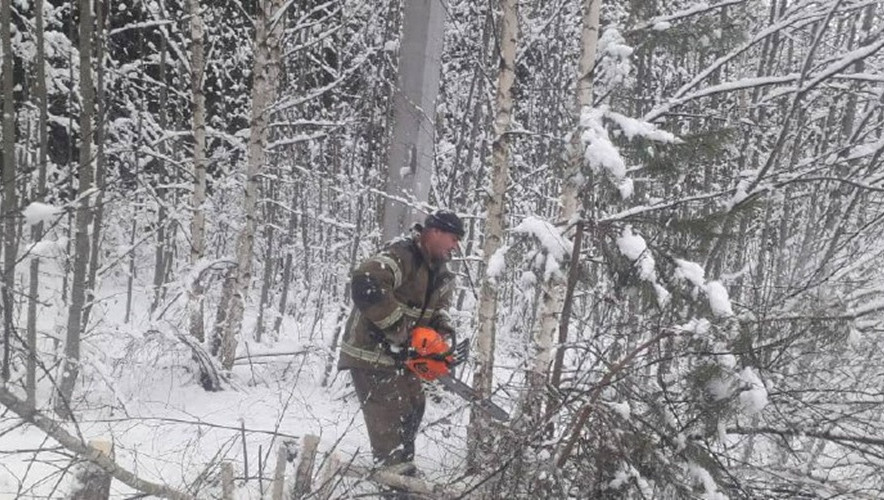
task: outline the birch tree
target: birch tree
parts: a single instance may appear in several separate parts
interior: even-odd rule
[[[599,17],[601,0],[583,0],[582,5],[580,48],[580,56],[576,81],[576,115],[573,121],[578,125],[571,135],[571,147],[560,196],[561,215],[559,219],[571,226],[579,215],[579,191],[586,180],[584,176],[586,162],[584,152],[587,146],[583,132],[586,114],[592,105],[593,68],[595,64],[599,27]],[[554,349],[565,291],[564,274],[551,272],[542,286],[542,301],[539,325],[534,337],[532,366],[527,378],[528,385],[526,401],[526,414],[538,416],[539,408],[547,379],[553,358]],[[575,254],[572,259],[579,258]]]
[[[93,187],[93,163],[92,152],[94,103],[94,94],[92,71],[92,36],[94,19],[91,0],[79,0],[79,45],[80,137],[79,160],[76,173],[78,178],[77,203],[75,229],[73,276],[71,281],[70,304],[68,311],[63,367],[53,407],[59,416],[66,419],[72,418],[71,399],[80,368],[80,342],[83,329],[82,320],[86,294],[86,275],[89,259],[90,243],[89,239],[90,199]]]
[[[266,160],[266,146],[269,133],[270,107],[275,98],[278,81],[280,58],[279,38],[283,23],[282,0],[263,0],[259,6],[255,25],[253,83],[251,95],[251,117],[244,182],[243,214],[244,222],[237,239],[236,256],[236,267],[232,277],[225,281],[214,327],[211,349],[212,354],[219,357],[225,370],[232,368],[236,349],[236,337],[241,327],[244,308],[252,277],[252,262],[254,242],[257,225],[257,200],[260,175]]]
[[[205,215],[206,185],[206,110],[204,88],[205,61],[204,56],[205,33],[198,0],[188,0],[190,18],[191,38],[191,90],[193,114],[192,120],[194,181],[192,198],[191,241],[190,264],[195,270],[205,255],[205,246],[206,220]],[[189,291],[189,329],[192,336],[200,342],[205,340],[203,308],[203,298],[204,290],[199,276],[194,276]]]
[[[478,305],[478,330],[476,338],[476,365],[473,381],[473,388],[484,397],[490,396],[492,388],[496,327],[498,316],[498,279],[492,272],[491,263],[503,245],[506,201],[505,195],[509,180],[509,133],[512,121],[513,99],[512,89],[515,78],[515,58],[518,42],[518,8],[516,0],[502,0],[498,5],[501,12],[499,44],[497,50],[499,60],[498,77],[495,104],[496,113],[494,125],[495,138],[492,147],[490,190],[485,202],[486,216],[484,228],[483,260],[486,271],[482,279]],[[477,465],[482,460],[478,448],[482,439],[487,438],[487,417],[479,410],[474,407],[471,411],[471,423],[469,428],[470,458],[472,464]]]
[[[683,25],[669,32],[664,19],[682,22],[699,11],[689,9],[652,19],[648,24],[662,30],[669,49],[644,39],[635,45],[653,54],[655,70],[666,77],[646,78],[644,95],[668,95],[647,114],[676,131],[716,140],[675,147],[650,147],[648,137],[615,140],[647,176],[640,196],[663,194],[669,206],[647,220],[602,199],[592,205],[646,232],[646,239],[624,230],[616,243],[629,265],[588,286],[610,291],[614,307],[592,321],[595,337],[577,345],[594,350],[574,376],[593,379],[594,362],[603,366],[601,378],[577,390],[590,389],[577,419],[566,424],[569,443],[585,447],[569,459],[564,446],[556,463],[574,479],[594,476],[598,485],[621,473],[636,479],[636,494],[666,497],[683,495],[693,487],[690,478],[702,473],[706,494],[795,497],[823,487],[831,495],[856,493],[849,481],[827,486],[818,472],[807,475],[807,456],[824,461],[859,459],[856,442],[870,437],[860,431],[853,437],[814,432],[814,438],[782,441],[783,428],[812,428],[802,409],[825,400],[827,420],[858,430],[872,413],[834,410],[834,401],[842,391],[825,382],[828,373],[821,351],[840,352],[845,332],[835,323],[842,289],[871,297],[879,293],[857,281],[843,281],[859,257],[839,242],[840,258],[826,256],[839,231],[852,233],[854,243],[877,238],[881,228],[858,229],[851,208],[834,202],[818,170],[831,180],[845,178],[834,170],[836,149],[856,147],[833,144],[842,133],[836,110],[844,88],[828,78],[862,81],[860,75],[834,75],[878,48],[879,34],[864,37],[859,47],[851,47],[837,28],[839,18],[853,16],[868,5],[842,2],[774,4],[783,7],[765,28],[749,9],[731,10],[722,3],[708,8],[729,10],[691,23],[750,21],[745,37],[715,39],[715,60],[704,59],[701,35]],[[773,258],[790,254],[801,240],[779,229],[784,222],[795,228],[809,228],[820,246],[803,257],[799,266],[820,276],[833,266],[842,268],[824,280],[781,278],[770,264]],[[649,431],[665,442],[672,434],[705,436],[664,448],[690,460],[692,470],[663,464],[648,466],[662,447],[645,448]],[[733,308],[715,309],[712,290],[726,288],[712,278],[729,273],[726,289],[743,291]],[[856,388],[870,379],[847,354],[836,364]],[[650,276],[660,278],[672,293],[669,305],[654,304]],[[717,262],[687,279],[685,256]],[[738,146],[724,133],[729,126],[744,130],[751,140]],[[612,93],[611,107],[636,100],[632,90]],[[851,470],[872,482],[881,480],[867,462],[855,469]],[[818,214],[837,212],[830,232]],[[697,317],[707,321],[709,329],[691,330]],[[732,463],[764,462],[735,472]],[[790,479],[813,476],[814,488]],[[678,177],[663,176],[662,165],[680,172]],[[668,323],[680,338],[664,340]],[[585,482],[586,497],[602,493]],[[725,108],[737,112],[724,121],[718,118]],[[777,49],[773,40],[779,33],[787,42]],[[642,480],[657,480],[651,495]],[[605,257],[605,266],[617,268],[616,258]],[[739,93],[750,111],[737,106]],[[648,422],[663,421],[670,432]],[[817,181],[822,196],[813,196]],[[757,91],[758,101],[745,97]],[[595,241],[596,249],[608,243]]]
[[[419,214],[408,203],[427,203],[433,171],[433,160],[436,98],[439,90],[445,12],[441,0],[415,0],[404,2],[403,27],[398,49],[400,53],[397,82],[393,90],[392,100],[393,112],[392,137],[388,151],[386,191],[389,197],[384,201],[382,237],[389,240],[399,235],[409,224],[420,220]]]

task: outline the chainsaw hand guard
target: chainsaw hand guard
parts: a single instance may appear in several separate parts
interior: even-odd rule
[[[453,362],[448,366],[453,367],[459,365],[465,362],[468,358],[470,346],[470,342],[469,339],[466,339],[456,345],[453,351]]]

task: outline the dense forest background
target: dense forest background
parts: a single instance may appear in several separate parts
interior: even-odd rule
[[[435,468],[425,479],[454,496],[504,498],[877,498],[884,496],[884,341],[884,247],[881,236],[884,217],[884,5],[874,0],[723,0],[718,2],[635,0],[377,0],[125,0],[115,1],[2,0],[2,346],[0,402],[0,495],[51,499],[80,487],[90,466],[113,472],[115,495],[259,498],[268,488],[280,438],[307,434],[291,415],[313,415],[322,463],[365,457],[362,429],[327,424],[326,414],[360,418],[346,380],[333,369],[338,343],[349,309],[349,270],[395,232],[434,208],[451,208],[467,221],[468,233],[452,266],[460,278],[453,314],[461,337],[473,339],[474,359],[457,374],[513,414],[506,426],[462,406],[429,422],[417,465]],[[324,484],[308,496],[369,495],[371,485],[325,467]],[[212,407],[212,417],[181,410],[188,399]],[[166,449],[131,442],[148,435],[173,441]],[[116,452],[100,456],[90,439],[111,439]],[[232,467],[235,492],[217,479]],[[164,399],[163,410],[143,405]]]

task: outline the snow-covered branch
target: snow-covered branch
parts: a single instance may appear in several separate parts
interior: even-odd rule
[[[308,95],[289,99],[278,102],[271,106],[271,110],[274,114],[293,107],[298,106],[316,99],[332,89],[337,87],[360,69],[367,59],[367,57],[358,61],[351,67],[346,70],[335,80],[321,87],[314,89]]]
[[[777,33],[790,27],[798,28],[813,24],[826,14],[812,9],[802,9],[802,10],[775,23],[769,26],[758,33],[750,40],[719,58],[698,74],[689,82],[685,84],[674,93],[667,102],[657,106],[643,117],[643,121],[652,121],[671,110],[672,104],[680,99],[726,64],[734,60],[752,47]]]
[[[685,20],[691,17],[709,12],[718,10],[733,5],[746,3],[746,0],[726,0],[715,4],[709,5],[703,2],[683,10],[667,15],[656,16],[632,29],[631,31],[639,31],[651,29],[658,29],[662,26],[673,22]]]

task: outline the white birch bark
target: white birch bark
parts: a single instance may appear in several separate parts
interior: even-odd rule
[[[82,328],[82,316],[86,293],[85,286],[90,247],[88,226],[90,205],[88,192],[93,186],[92,140],[93,132],[92,122],[94,111],[94,95],[92,71],[92,51],[93,13],[91,0],[80,0],[80,22],[79,26],[80,44],[79,51],[81,116],[80,117],[80,144],[78,168],[78,176],[79,180],[78,193],[79,200],[76,211],[73,276],[71,283],[71,291],[67,325],[63,368],[54,405],[56,413],[63,418],[72,418],[70,402],[76,380],[79,374],[80,340]]]
[[[3,216],[5,221],[3,238],[5,255],[2,293],[4,315],[3,356],[1,371],[3,382],[9,380],[10,372],[9,364],[10,360],[11,338],[10,333],[12,305],[11,301],[12,297],[11,288],[14,277],[15,254],[9,255],[14,246],[15,221],[9,212],[15,202],[15,116],[13,86],[13,63],[11,39],[11,0],[1,0],[0,5],[0,38],[2,38],[2,91],[3,101],[2,132],[3,136],[2,149],[3,154],[2,179],[4,184],[3,195]]]
[[[385,201],[382,227],[384,240],[388,240],[397,236],[412,223],[421,220],[420,214],[403,200],[412,200],[419,203],[428,201],[433,166],[436,98],[439,90],[445,15],[441,0],[409,0],[404,3],[403,31],[401,40],[398,84],[393,93],[393,133],[388,153],[388,173],[386,191],[390,196]]]
[[[233,279],[226,280],[222,293],[222,298],[217,315],[218,321],[215,326],[212,353],[220,358],[223,369],[232,369],[236,348],[236,337],[241,327],[245,300],[252,277],[252,257],[257,224],[256,215],[259,176],[265,164],[265,149],[269,132],[270,106],[275,98],[277,86],[280,60],[279,40],[284,22],[271,23],[281,7],[281,0],[264,0],[261,4],[256,25],[251,113],[251,127],[248,147],[245,177],[245,194],[243,203],[244,223],[238,236],[236,255],[237,266]]]
[[[600,0],[584,0],[581,24],[581,53],[579,61],[576,88],[577,103],[575,121],[578,128],[572,136],[571,151],[560,196],[561,220],[570,221],[578,216],[578,178],[583,169],[583,148],[579,127],[581,111],[592,104],[592,76],[598,39]],[[528,377],[528,396],[526,400],[526,414],[537,415],[548,373],[553,358],[555,341],[565,292],[564,273],[555,273],[542,284],[542,294],[539,326],[533,339],[534,357]]]
[[[199,0],[188,0],[188,6],[191,18],[190,24],[192,44],[191,49],[191,79],[193,112],[192,129],[194,143],[193,158],[193,171],[194,179],[192,200],[191,241],[190,263],[194,268],[203,259],[205,252],[205,220],[204,205],[206,198],[206,117],[205,95],[203,87],[204,77],[204,57],[205,31],[200,13]],[[205,338],[203,315],[203,300],[204,288],[196,276],[189,291],[189,330],[191,335],[202,343]]]
[[[498,83],[495,102],[496,114],[494,124],[495,138],[492,147],[491,176],[491,189],[485,202],[486,216],[484,229],[483,260],[487,271],[491,259],[501,246],[503,240],[505,193],[509,178],[509,141],[507,135],[512,122],[513,104],[512,88],[515,78],[514,68],[518,37],[517,0],[500,0],[499,5],[501,12]],[[486,273],[482,280],[478,305],[478,329],[475,345],[475,359],[476,365],[473,383],[474,389],[484,396],[490,395],[492,387],[498,301],[498,282]],[[475,462],[479,459],[477,452],[488,418],[479,410],[474,407],[471,411],[471,421],[468,438],[471,461]]]

